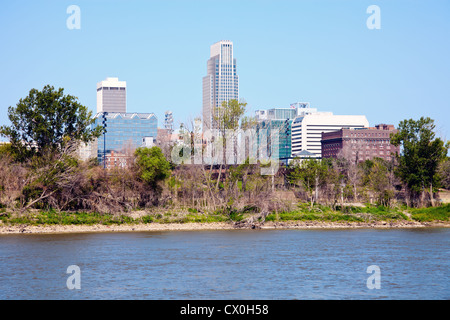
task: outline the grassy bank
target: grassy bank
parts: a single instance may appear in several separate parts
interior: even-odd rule
[[[250,217],[255,211],[249,210],[238,211],[229,209],[208,213],[199,212],[195,209],[187,209],[169,210],[154,212],[141,211],[121,214],[106,214],[82,212],[58,212],[54,210],[29,212],[24,214],[20,214],[8,212],[4,209],[0,209],[0,220],[2,225],[95,225],[99,224],[106,225],[138,224],[159,223],[165,224],[176,223],[202,223],[225,222],[235,222]],[[394,222],[411,221],[423,222],[450,221],[450,203],[437,207],[415,209],[403,207],[392,208],[371,206],[359,207],[347,206],[335,209],[325,206],[317,205],[312,208],[307,204],[299,204],[295,210],[288,212],[274,212],[269,214],[264,221],[275,222],[302,221],[333,222],[357,222],[366,223],[382,221]]]
[[[289,212],[273,213],[266,218],[266,221],[313,221],[336,222],[371,222],[386,221],[390,222],[411,221],[423,222],[446,221],[450,221],[450,204],[446,204],[439,207],[434,207],[417,209],[402,207],[391,208],[380,206],[376,207],[374,206],[358,207],[348,206],[334,210],[325,206],[316,206],[312,209],[307,209],[305,205],[300,205],[298,210]]]
[[[58,212],[54,210],[42,211],[30,212],[25,214],[9,213],[5,212],[1,213],[0,220],[3,225],[16,225],[20,224],[37,225],[95,225],[97,224],[108,225],[160,223],[166,224],[171,223],[200,223],[223,222],[230,220],[228,216],[213,214],[202,214],[197,212],[183,211],[177,212],[171,211],[167,211],[163,213],[144,213],[138,214],[134,213],[112,214],[107,214],[84,212]]]
[[[336,222],[361,222],[403,220],[408,220],[408,216],[403,212],[405,211],[398,208],[376,207],[357,207],[347,206],[342,208],[338,207],[334,210],[329,207],[317,205],[311,209],[306,205],[300,205],[298,210],[289,212],[273,213],[266,218],[266,221],[313,221]]]

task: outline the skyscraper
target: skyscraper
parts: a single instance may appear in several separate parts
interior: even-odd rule
[[[220,117],[220,108],[223,101],[228,101],[232,99],[239,100],[239,83],[236,68],[236,61],[233,54],[233,41],[223,40],[213,44],[210,48],[210,58],[207,62],[207,75],[203,79],[203,130],[210,129],[216,129],[217,125],[214,120],[214,116]]]
[[[126,81],[119,81],[118,78],[108,78],[98,83],[97,84],[97,113],[107,112],[111,112],[126,113]]]

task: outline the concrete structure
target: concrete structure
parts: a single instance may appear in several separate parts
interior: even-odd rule
[[[203,106],[202,110],[203,124],[203,131],[210,129],[214,129],[218,128],[217,124],[214,120],[213,116],[220,117],[220,108],[223,101],[228,101],[232,99],[239,100],[239,81],[236,70],[236,60],[233,54],[233,43],[227,40],[223,40],[213,44],[210,48],[210,58],[207,62],[207,75],[203,79]]]
[[[373,127],[358,129],[351,129],[345,128],[335,131],[322,133],[322,157],[325,158],[331,157],[335,158],[339,157],[343,157],[356,163],[371,159],[375,157],[381,158],[385,160],[392,160],[395,154],[400,152],[400,146],[396,147],[390,143],[390,135],[398,132],[393,125],[380,124]]]
[[[292,157],[296,157],[302,150],[306,150],[316,155],[317,159],[322,157],[322,150],[321,141],[323,132],[329,132],[338,130],[342,128],[361,128],[368,127],[369,123],[364,115],[335,115],[331,112],[318,112],[317,109],[311,108],[309,106],[298,109],[298,115],[292,123]]]
[[[118,78],[109,78],[109,77],[105,80],[97,83],[97,113],[106,112],[127,113],[126,100],[126,81],[119,81]]]

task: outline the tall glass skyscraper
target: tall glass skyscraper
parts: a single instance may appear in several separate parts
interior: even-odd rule
[[[233,54],[233,43],[227,40],[223,40],[213,44],[210,48],[210,58],[207,62],[207,75],[203,79],[203,130],[210,129],[215,129],[218,127],[216,121],[214,121],[214,116],[220,118],[220,108],[223,101],[228,101],[232,99],[239,100],[239,81],[236,70],[236,61]]]

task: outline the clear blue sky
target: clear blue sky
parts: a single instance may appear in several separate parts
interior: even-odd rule
[[[342,0],[274,1],[252,0],[198,0],[116,1],[96,0],[22,1],[3,1],[0,12],[0,125],[8,123],[7,108],[26,96],[31,88],[41,89],[46,84],[65,88],[65,93],[77,96],[80,102],[96,112],[96,83],[108,77],[116,77],[127,82],[127,103],[129,112],[154,112],[162,125],[165,110],[173,110],[176,125],[201,115],[202,99],[202,78],[205,74],[210,45],[222,39],[233,40],[238,74],[240,78],[240,97],[247,101],[249,114],[260,108],[287,107],[295,101],[307,101],[320,110],[343,114],[366,114],[371,126],[380,123],[398,124],[401,120],[426,116],[435,119],[439,136],[450,140],[450,0],[412,1]],[[73,3],[81,8],[81,30],[70,30],[66,27],[67,7]],[[381,30],[369,30],[366,25],[368,5],[377,4],[381,10]]]

